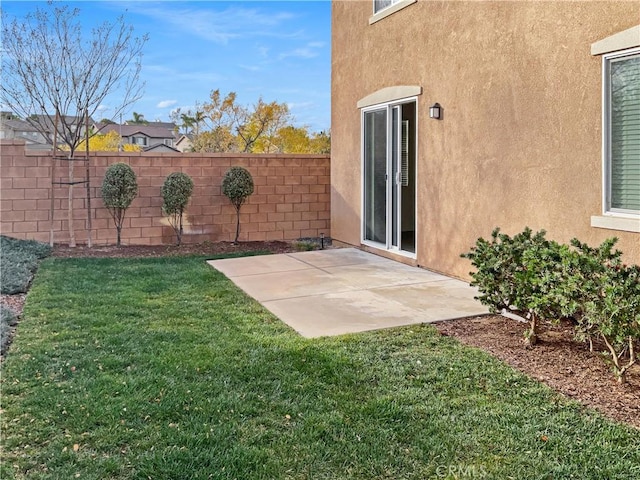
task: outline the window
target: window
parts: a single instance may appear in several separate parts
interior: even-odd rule
[[[369,19],[369,24],[372,24],[400,10],[416,2],[418,0],[373,0],[373,15]]]
[[[604,142],[603,146],[604,168],[605,213],[640,215],[640,48],[635,50],[604,56],[604,107],[603,122]]]
[[[173,140],[171,139],[164,139],[164,144],[168,146],[173,147]]]
[[[399,2],[399,0],[374,0],[374,13],[377,13],[382,10],[394,4]]]
[[[147,139],[148,138],[139,136],[140,137],[137,137],[135,136],[131,138],[131,143],[136,145],[145,146],[147,145]]]

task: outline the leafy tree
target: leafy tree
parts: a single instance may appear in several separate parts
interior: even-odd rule
[[[198,105],[195,113],[182,114],[179,109],[175,110],[172,117],[177,124],[181,120],[185,130],[192,127],[194,151],[203,152],[290,153],[330,153],[330,136],[323,132],[310,134],[308,127],[297,127],[293,125],[293,118],[286,103],[266,102],[261,98],[252,105],[242,105],[237,102],[237,95],[234,91],[224,95],[217,89],[211,91],[208,102]]]
[[[118,151],[135,152],[141,151],[141,147],[137,145],[126,143],[122,143],[120,135],[114,130],[113,130],[105,134],[95,134],[89,138],[89,151],[109,151],[114,152]],[[79,146],[80,150],[85,148],[85,141],[82,141]]]
[[[279,130],[289,123],[290,119],[289,107],[285,104],[280,104],[276,102],[266,103],[261,98],[254,104],[252,109],[248,109],[240,106],[236,106],[233,111],[233,120],[235,131],[240,141],[239,145],[239,149],[244,152],[253,152],[256,147],[258,141],[262,140],[268,144],[273,144]]]
[[[161,193],[163,200],[163,212],[169,217],[169,221],[175,232],[177,237],[177,245],[180,245],[183,232],[183,215],[192,193],[194,185],[192,180],[187,174],[179,172],[173,172],[165,180],[161,189]]]
[[[254,185],[252,177],[249,171],[242,167],[234,166],[229,169],[224,175],[222,183],[222,193],[229,198],[235,209],[237,214],[236,233],[234,243],[238,243],[240,227],[240,211],[241,207],[249,196],[254,192]]]
[[[121,246],[121,233],[126,211],[138,193],[138,187],[135,173],[131,167],[124,163],[115,163],[108,167],[104,177],[101,190],[103,202],[113,218],[117,231],[117,246]]]
[[[74,180],[73,161],[75,153],[87,132],[83,125],[83,119],[94,116],[107,97],[117,91],[118,104],[112,99],[114,119],[141,97],[143,85],[139,80],[142,50],[148,37],[134,38],[132,27],[125,24],[122,16],[112,23],[107,20],[87,34],[83,28],[79,17],[80,9],[49,3],[46,8],[39,8],[22,19],[10,19],[2,12],[2,81],[0,85],[0,95],[3,105],[28,121],[53,145],[55,130],[58,135],[56,140],[67,146],[69,162],[69,200],[68,217],[70,245],[75,246],[74,218],[73,212]]]
[[[310,153],[323,154],[331,154],[331,136],[330,131],[328,132],[321,131],[312,135],[310,142]]]
[[[134,125],[148,125],[149,123],[144,117],[144,115],[136,112],[134,112],[136,111],[132,112],[132,119],[126,121],[126,123]]]
[[[311,144],[308,129],[305,127],[297,127],[289,125],[279,129],[276,136],[274,138],[256,142],[254,153],[300,153],[302,154],[311,153]]]

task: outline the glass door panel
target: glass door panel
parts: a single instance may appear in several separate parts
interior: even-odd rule
[[[387,109],[382,109],[377,111],[365,112],[364,117],[364,229],[364,239],[386,245],[387,241]]]

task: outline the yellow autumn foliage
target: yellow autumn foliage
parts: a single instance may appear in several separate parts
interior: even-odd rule
[[[119,148],[121,140],[119,135],[116,131],[112,131],[105,134],[97,134],[89,138],[89,151],[106,151],[115,152],[120,150]],[[133,144],[123,143],[122,146],[122,151],[129,152],[137,152],[141,151],[141,147]],[[83,151],[86,149],[84,140],[78,145],[77,151]]]

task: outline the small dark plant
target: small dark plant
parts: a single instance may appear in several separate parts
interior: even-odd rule
[[[132,168],[128,165],[124,163],[115,163],[108,167],[101,188],[103,202],[113,218],[117,231],[117,246],[121,246],[121,233],[126,211],[129,207],[134,199],[137,195],[138,191],[136,176]]]
[[[236,229],[236,233],[234,243],[238,243],[240,227],[240,211],[241,207],[249,196],[254,192],[254,185],[252,177],[249,171],[242,167],[234,166],[229,169],[224,175],[222,183],[222,193],[229,198],[235,209],[237,214]]]
[[[194,185],[192,180],[187,174],[179,172],[174,172],[167,177],[161,189],[161,193],[163,200],[163,212],[168,216],[169,221],[175,232],[177,237],[177,245],[180,245],[183,232],[183,215],[192,193]]]

